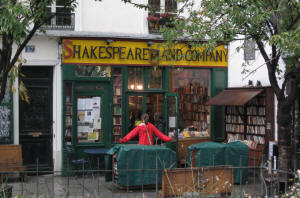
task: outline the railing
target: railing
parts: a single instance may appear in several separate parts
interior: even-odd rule
[[[51,13],[54,15],[52,19],[48,21],[44,27],[45,29],[49,30],[74,30],[75,24],[75,17],[74,13]]]
[[[118,170],[119,174],[124,173],[122,178],[126,181],[124,186],[119,186],[114,177],[112,181],[108,181],[107,176],[113,176],[115,170],[103,170],[96,168],[96,170],[90,170],[83,166],[79,169],[66,169],[62,171],[40,171],[37,163],[36,171],[21,171],[22,174],[28,175],[25,180],[19,180],[18,176],[21,172],[5,172],[6,166],[2,168],[0,174],[4,176],[2,184],[0,187],[0,197],[41,197],[47,198],[66,197],[156,197],[166,197],[166,190],[174,197],[174,193],[178,193],[178,181],[180,181],[180,185],[187,184],[180,189],[185,189],[186,192],[175,196],[183,198],[202,197],[277,197],[284,192],[288,191],[287,184],[280,188],[278,174],[278,170],[271,170],[264,166],[250,167],[232,167],[230,172],[228,172],[228,166],[213,166],[198,168],[193,168],[189,167],[177,169],[149,169],[141,167],[141,169],[134,169]],[[144,185],[147,178],[137,178],[141,182],[139,186],[131,186],[129,182],[131,178],[126,177],[136,171],[140,176],[149,171],[152,173],[155,182],[154,185]],[[240,170],[239,177],[247,176],[247,181],[243,182],[235,183],[227,189],[227,186],[221,195],[220,191],[220,184],[228,185],[232,183],[233,179],[230,174],[235,172]],[[213,194],[203,194],[204,189],[208,187]],[[177,186],[177,192],[172,188]],[[7,196],[2,196],[3,190]],[[177,172],[181,174],[174,177]],[[182,179],[178,180],[179,175]]]

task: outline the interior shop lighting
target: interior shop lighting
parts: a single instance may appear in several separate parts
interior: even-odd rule
[[[143,86],[141,85],[137,85],[137,89],[140,90],[144,89],[143,88]]]

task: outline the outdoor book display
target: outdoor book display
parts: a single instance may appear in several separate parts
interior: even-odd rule
[[[274,141],[274,93],[270,87],[248,87],[246,88],[229,88],[222,91],[208,102],[208,105],[225,106],[225,121],[224,125],[226,137],[226,142],[243,141],[250,147],[249,160],[249,166],[260,166],[262,155],[268,152],[268,147],[269,141]]]
[[[107,154],[112,156],[112,180],[115,185],[121,188],[128,187],[135,187],[155,185],[157,180],[160,185],[161,183],[163,169],[176,168],[176,153],[170,149],[165,147],[159,146],[147,146],[135,144],[127,145],[120,145],[118,144],[111,148],[107,153]]]
[[[248,161],[249,147],[245,144],[237,141],[235,142],[229,143],[205,142],[189,146],[188,149],[189,163],[191,167],[211,167],[223,165],[228,165],[234,168],[233,172],[234,176],[234,183],[238,184],[247,182],[248,177],[248,169],[244,168],[237,168],[240,167],[248,167]]]

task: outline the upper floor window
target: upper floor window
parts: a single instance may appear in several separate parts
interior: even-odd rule
[[[177,1],[175,0],[149,0],[149,4],[150,8],[147,19],[148,23],[149,33],[158,33],[161,26],[167,25],[171,25],[172,19],[176,14],[177,10]]]
[[[67,8],[66,9],[64,0],[55,0],[57,1],[53,1],[53,4],[48,6],[48,12],[52,13],[54,16],[51,20],[47,22],[46,28],[49,29],[64,29],[73,30],[74,28],[75,21],[74,20],[74,13],[72,13],[70,8]]]

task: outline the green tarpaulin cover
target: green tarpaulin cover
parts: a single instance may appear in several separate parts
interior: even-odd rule
[[[243,143],[236,141],[237,142],[227,143],[228,144],[213,142],[205,142],[192,145],[188,147],[188,158],[191,159],[191,152],[192,150],[196,151],[196,161],[195,166],[198,167],[210,166],[225,165],[231,165],[234,169],[233,168],[234,176],[234,183],[245,183],[248,178],[248,161],[249,147]],[[237,168],[239,167],[246,167],[244,168]]]
[[[117,153],[117,167],[118,173],[117,184],[122,187],[127,186],[132,186],[151,185],[156,184],[156,178],[158,181],[158,183],[161,183],[162,169],[168,168],[172,168],[176,167],[176,153],[173,151],[171,149],[159,146],[151,146],[139,145],[133,144],[135,145],[116,145],[109,150],[108,153],[110,155]],[[156,168],[159,170],[156,175]]]

